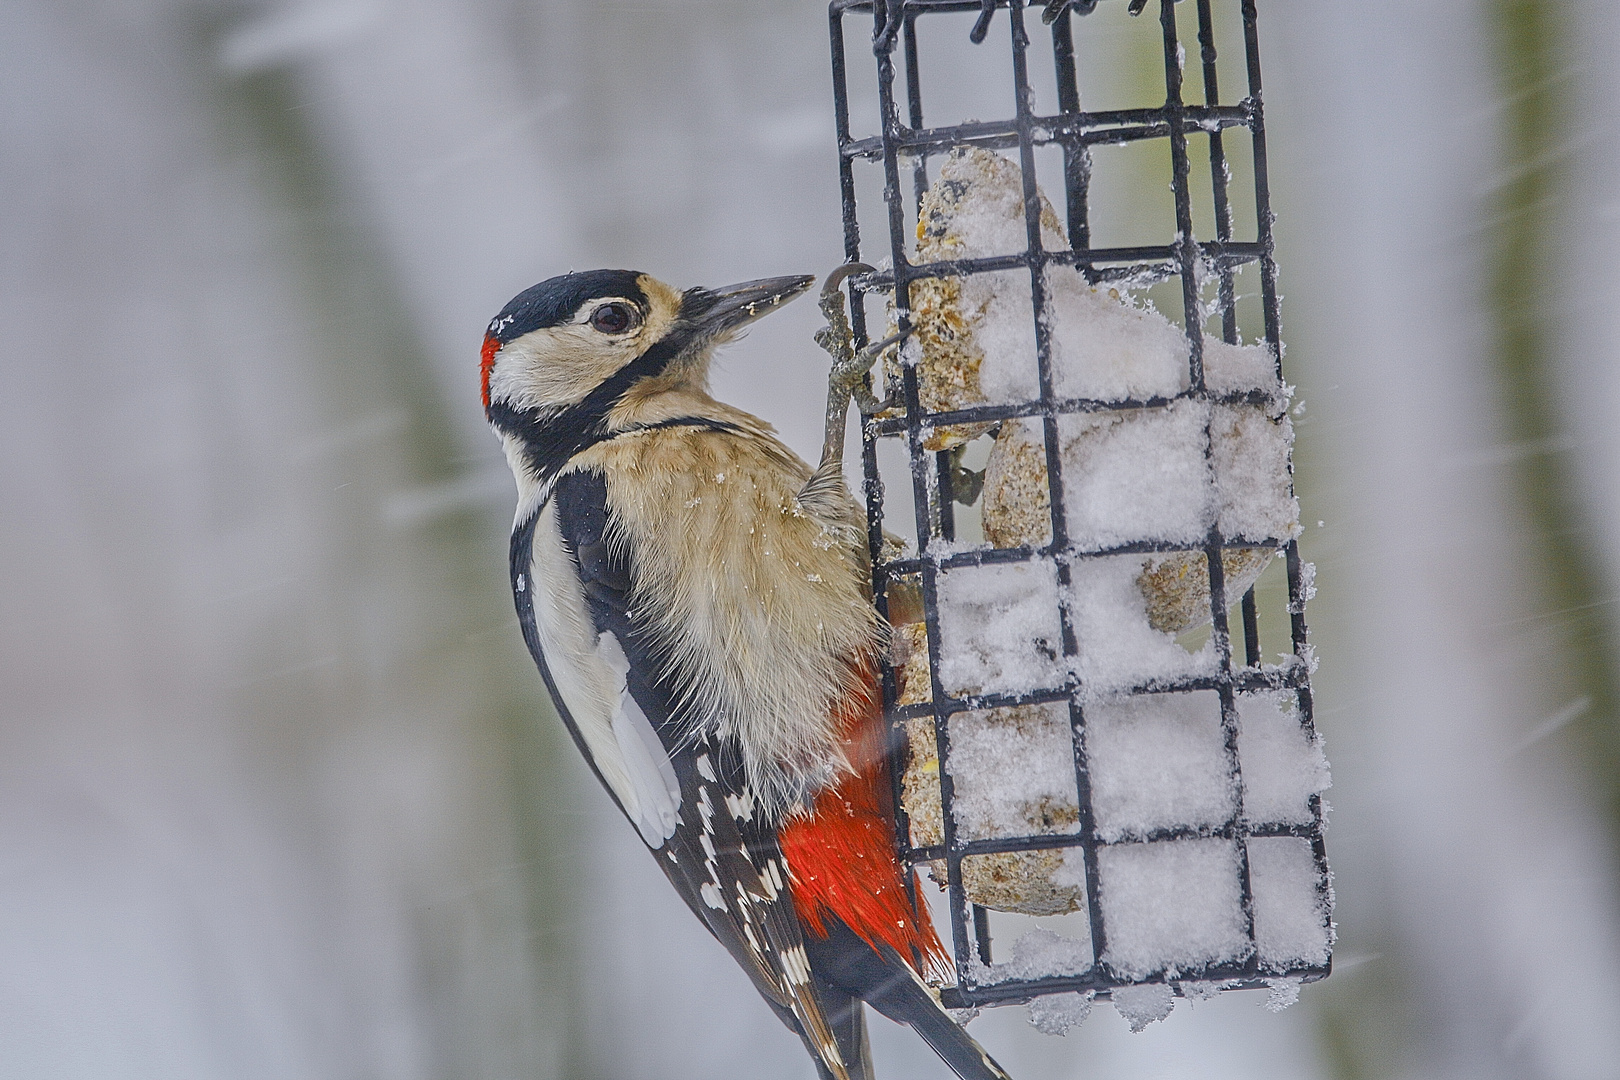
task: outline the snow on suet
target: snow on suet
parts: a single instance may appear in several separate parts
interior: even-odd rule
[[[1046,427],[1042,417],[930,427],[924,445],[938,451],[992,435],[981,505],[983,532],[992,547],[1035,549],[1025,562],[943,567],[937,575],[939,681],[950,696],[1070,691],[1085,720],[1073,735],[1069,700],[956,713],[946,726],[958,840],[1073,835],[1081,822],[1073,759],[1076,737],[1086,757],[1098,851],[1096,868],[1108,970],[1128,980],[1168,979],[1254,958],[1272,973],[1325,963],[1331,941],[1324,887],[1309,841],[1291,835],[1240,840],[1220,835],[1234,820],[1257,826],[1308,826],[1330,777],[1319,741],[1301,721],[1290,692],[1238,693],[1230,716],[1214,690],[1163,692],[1181,682],[1215,676],[1221,663],[1214,638],[1191,650],[1176,637],[1212,620],[1209,562],[1202,545],[1219,536],[1220,555],[1226,600],[1235,605],[1300,529],[1289,461],[1294,435],[1273,355],[1266,346],[1202,341],[1201,387],[1195,386],[1187,333],[1148,304],[1107,285],[1092,286],[1075,267],[1052,263],[1045,270],[1052,384],[1057,398],[1097,403],[1059,416],[1055,426],[1068,551],[1047,556],[1053,537]],[[905,363],[915,367],[922,408],[933,412],[1040,399],[1029,272],[1021,269],[923,279],[910,285],[910,338],[885,369],[892,389]],[[920,203],[916,263],[1015,255],[1028,245],[1023,183],[1018,164],[988,150],[961,147],[947,155]],[[970,902],[1027,915],[1072,912],[1089,901],[1079,847],[964,857],[962,878]],[[938,752],[932,718],[905,723],[910,755],[902,786],[914,846],[943,842]],[[1074,971],[1091,943],[1045,931],[1016,943],[1009,959],[970,972],[981,983]],[[892,648],[901,705],[930,701],[932,672],[923,625],[900,620]],[[1114,1004],[1136,1029],[1170,1013],[1173,991],[1159,983],[1116,989]],[[1061,1032],[1084,1016],[1090,1000],[1078,997],[1039,1010],[1041,1029]],[[1053,207],[1038,193],[1041,243],[1049,250],[1068,246]],[[1066,612],[1074,647],[1065,655],[1059,612]]]

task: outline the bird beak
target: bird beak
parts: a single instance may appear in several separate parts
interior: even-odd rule
[[[749,281],[713,290],[699,288],[688,290],[683,296],[682,317],[689,322],[706,338],[721,337],[761,317],[810,288],[816,279],[809,275],[793,275]]]

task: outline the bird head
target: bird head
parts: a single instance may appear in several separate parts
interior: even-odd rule
[[[665,380],[670,386],[705,383],[712,347],[735,337],[745,326],[807,289],[815,279],[800,275],[754,280],[718,289],[694,288],[680,291],[644,273],[622,270],[598,270],[562,275],[537,284],[516,296],[489,325],[482,348],[482,393],[487,415],[499,426],[507,414],[548,416],[586,405],[591,398],[604,411],[642,380]]]

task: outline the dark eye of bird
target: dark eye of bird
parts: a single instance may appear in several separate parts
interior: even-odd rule
[[[633,308],[623,303],[609,303],[596,308],[591,315],[590,323],[593,328],[606,334],[620,334],[632,329],[638,321],[637,314]]]

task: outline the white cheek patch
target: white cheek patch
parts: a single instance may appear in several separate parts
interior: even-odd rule
[[[636,356],[635,343],[628,339],[609,339],[584,325],[568,324],[533,331],[504,345],[497,353],[489,384],[492,401],[503,401],[519,409],[551,409],[576,403]]]
[[[635,824],[647,845],[657,850],[676,831],[680,793],[679,784],[671,762],[653,726],[629,690],[627,678],[630,666],[621,644],[611,631],[599,634],[597,654],[619,688],[619,700],[612,722],[612,729],[638,802]]]

